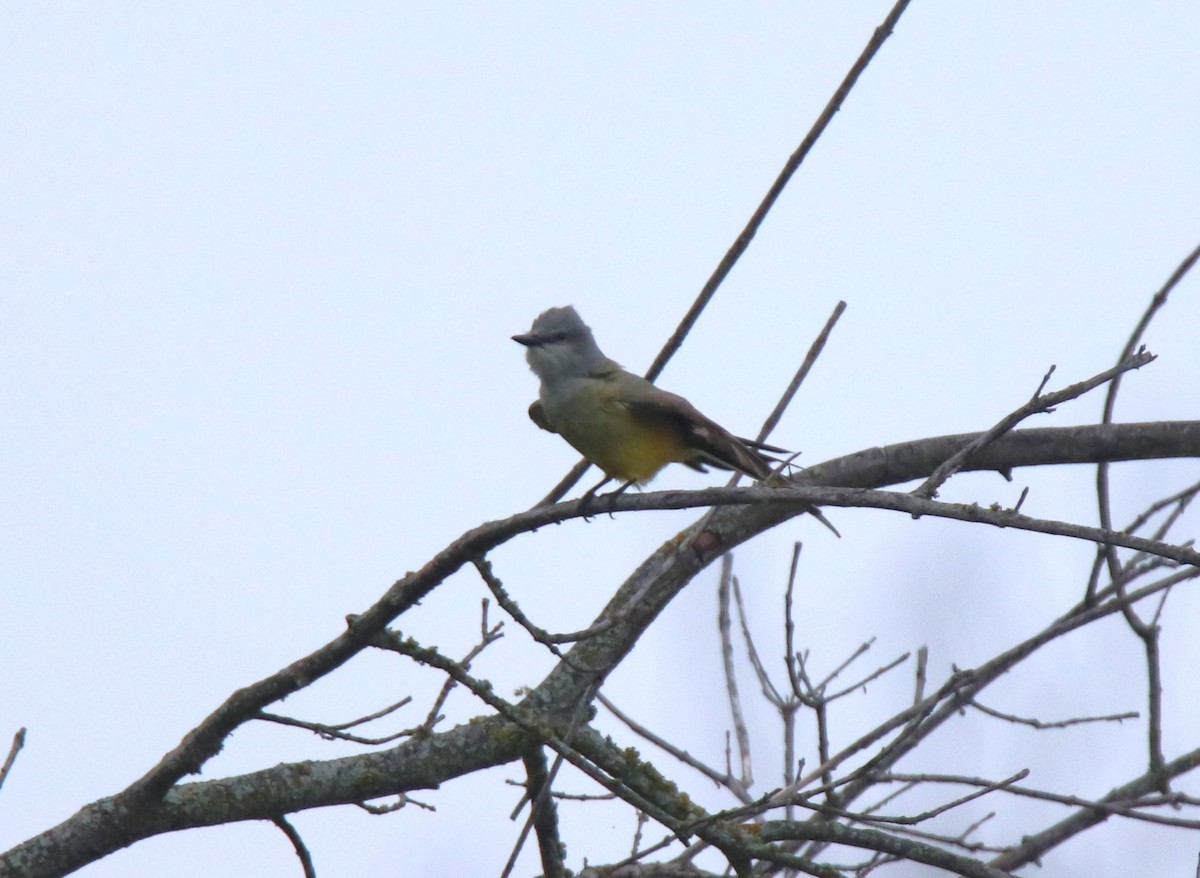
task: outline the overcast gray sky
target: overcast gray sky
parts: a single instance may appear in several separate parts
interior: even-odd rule
[[[537,386],[511,337],[549,305],[575,304],[610,357],[644,371],[887,10],[887,3],[630,4],[9,3],[0,4],[0,504],[0,740],[26,725],[30,739],[0,796],[0,850],[127,786],[230,693],[321,645],[392,583],[468,527],[527,508],[576,460],[574,452],[525,417]],[[812,462],[889,442],[986,428],[1028,398],[1052,363],[1056,388],[1108,368],[1153,293],[1200,238],[1200,6],[1194,3],[959,3],[916,0],[660,382],[738,433],[753,434],[839,298],[849,310],[774,438]],[[981,661],[1073,605],[1087,576],[1091,550],[1061,540],[838,509],[839,542],[803,518],[737,553],[750,607],[771,644],[792,540],[804,539],[802,642],[827,669],[872,635],[880,661],[927,643],[936,672]],[[422,797],[440,810],[371,817],[349,807],[296,816],[323,878],[366,874],[497,875],[513,842],[516,768],[458,782]],[[585,628],[626,571],[694,516],[658,513],[569,524],[520,539],[496,554],[497,572],[545,628]],[[717,670],[711,572],[662,617],[609,687],[616,702],[719,765],[727,716]],[[1096,795],[1143,770],[1141,726],[1093,730],[1113,754],[1100,760],[1068,732],[999,737],[980,724],[947,736],[946,764],[1000,777],[1043,759],[1059,767],[1030,781]],[[1055,716],[1143,709],[1137,643],[1113,626],[1102,639],[1068,641],[1046,658],[1046,686],[1026,675],[997,687],[998,706]],[[298,875],[298,865],[278,830],[252,824],[158,837],[82,870],[88,876]],[[1197,418],[1199,290],[1191,277],[1145,339],[1160,360],[1124,382],[1118,420]],[[427,706],[431,684],[398,662],[368,655],[280,708],[311,719],[341,722],[410,694]],[[1048,859],[1046,875],[1129,875],[1151,846],[1169,875],[1191,875],[1198,842],[1159,827],[1100,829]],[[1091,468],[953,481],[945,498],[1011,504],[1028,484],[1027,513],[1094,523]],[[1200,600],[1180,593],[1168,618],[1168,758],[1200,740],[1193,655]],[[404,631],[455,655],[474,643],[482,587],[464,573],[403,620]],[[205,778],[355,751],[258,726],[237,731]],[[564,807],[571,866],[624,856],[634,826],[625,812]],[[1195,462],[1119,467],[1114,476],[1117,519],[1197,477]],[[504,689],[539,682],[549,662],[513,633],[477,667]],[[1096,421],[1099,396],[1068,405],[1035,427]],[[836,717],[841,735],[870,724],[866,699]],[[674,467],[654,487],[698,486],[714,481]],[[773,731],[758,735],[764,789],[770,786]],[[463,695],[450,702],[448,723],[480,711]]]

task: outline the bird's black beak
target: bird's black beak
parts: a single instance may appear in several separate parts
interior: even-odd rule
[[[513,340],[526,347],[536,347],[542,344],[543,340],[538,336],[530,333],[511,336]]]

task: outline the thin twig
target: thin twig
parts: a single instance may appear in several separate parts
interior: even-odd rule
[[[796,672],[796,658],[794,641],[795,627],[793,609],[793,594],[799,559],[803,544],[797,540],[793,545],[793,549],[784,600],[785,648],[785,664],[794,697],[799,698],[801,693],[799,679]]]
[[[1056,793],[1012,784],[1004,787],[1002,791],[1011,795],[1093,810],[1098,813],[1165,825],[1194,829],[1200,829],[1200,820],[1191,820],[1147,813],[1138,809],[1152,807],[1178,807],[1185,804],[1195,806],[1199,804],[1195,798],[1178,793],[1162,796],[1144,796],[1106,801],[1092,800],[1072,795]],[[990,786],[992,782],[985,779],[965,776],[930,773],[880,773],[874,777],[880,783],[898,782],[909,786],[916,783],[932,783],[959,784],[984,787]]]
[[[1046,373],[1041,384],[1029,402],[1007,415],[994,426],[945,461],[917,488],[912,493],[916,496],[930,498],[937,496],[938,488],[963,466],[968,459],[979,450],[1011,430],[1022,421],[1034,414],[1052,411],[1054,407],[1072,399],[1076,398],[1130,370],[1137,369],[1153,361],[1155,357],[1149,353],[1139,352],[1122,359],[1116,366],[1091,378],[1055,392],[1042,395],[1042,391],[1053,369]]]
[[[876,637],[872,636],[858,646],[854,651],[819,682],[812,687],[816,692],[823,692],[825,688],[845,671],[859,658],[867,653],[874,644]]]
[[[1008,851],[1008,847],[996,845],[991,845],[978,841],[970,841],[966,839],[976,828],[994,817],[996,813],[990,812],[972,823],[958,835],[954,836],[905,826],[893,825],[888,826],[890,832],[912,838],[960,848],[970,853],[1002,853]]]
[[[482,624],[481,639],[458,664],[464,672],[469,669],[473,660],[485,649],[503,636],[501,632],[503,621],[499,622],[489,629],[486,622],[487,610],[487,603],[486,598],[482,603]],[[431,731],[441,718],[441,711],[456,683],[455,676],[449,675],[443,685],[430,710],[422,727],[426,731]]]
[[[636,814],[637,823],[631,847],[631,852],[630,856],[637,856],[642,842],[642,832],[649,818],[643,813],[639,811]]]
[[[751,664],[754,669],[764,695],[771,704],[777,707],[785,706],[787,701],[774,685],[756,648],[749,626],[744,604],[741,593],[739,579],[735,576],[731,576],[732,591],[738,612],[740,628]]]
[[[18,754],[25,744],[27,729],[24,726],[15,733],[6,758],[2,766],[0,766],[0,786],[1,788],[12,767]]]
[[[839,301],[821,331],[811,345],[803,361],[774,409],[765,421],[755,439],[759,442],[765,441],[773,431],[822,351],[834,327],[847,307],[845,301]]]
[[[581,671],[586,670],[576,666],[556,645],[562,643],[573,643],[604,632],[612,628],[616,622],[612,620],[605,620],[582,631],[565,634],[553,634],[538,626],[529,619],[507,592],[499,578],[495,576],[491,564],[484,556],[473,558],[472,562],[499,605],[536,641],[544,646],[556,657],[572,668]]]
[[[726,688],[739,754],[740,775],[737,782],[742,789],[748,788],[753,782],[753,775],[749,735],[743,714],[733,658],[733,646],[731,632],[730,598],[732,581],[732,554],[728,553],[721,558],[721,570],[718,582],[718,629]]]
[[[830,842],[889,853],[914,862],[930,865],[970,878],[1011,878],[1011,876],[995,867],[930,845],[912,841],[873,829],[851,827],[835,823],[767,821],[757,826],[758,836],[767,842],[789,840]]]
[[[633,853],[628,857],[605,868],[603,872],[598,874],[595,878],[600,878],[600,874],[607,876],[613,874],[620,874],[619,870],[633,864],[678,842],[678,838],[672,834],[665,837],[656,843]],[[592,874],[585,869],[581,876]]]
[[[911,653],[905,652],[887,664],[880,667],[867,676],[848,686],[824,697],[827,702],[832,702],[860,689],[907,661]]]
[[[913,826],[926,821],[992,792],[1005,789],[1028,776],[1029,770],[1023,769],[1003,780],[990,783],[967,795],[915,815],[886,816],[869,813],[860,813],[840,808],[831,808],[826,805],[800,800],[799,804],[817,811],[830,813],[836,816],[863,823],[894,824],[900,826]]]
[[[1022,717],[1002,712],[979,703],[976,699],[972,699],[969,705],[990,716],[1017,724],[1027,725],[1039,730],[1059,729],[1081,724],[1104,722],[1121,722],[1125,720],[1137,719],[1141,715],[1135,711],[1103,716],[1080,717],[1057,721],[1048,722],[1032,718]]]
[[[603,691],[596,695],[596,700],[628,727],[630,731],[670,754],[684,764],[697,771],[719,786],[724,787],[743,801],[750,801],[752,797],[745,783],[729,771],[721,772],[664,738],[637,721],[610,701]]]
[[[756,442],[764,442],[774,430],[822,351],[837,321],[845,310],[847,304],[840,300],[827,322],[811,345],[803,361],[757,434]],[[813,507],[807,511],[840,539],[840,534],[835,526],[825,518],[819,509]],[[801,453],[796,451],[776,467],[776,473],[783,473]],[[742,473],[734,472],[726,485],[731,486],[738,484],[742,477]]]
[[[410,805],[431,812],[436,812],[436,807],[432,805],[416,800],[404,793],[399,793],[396,801],[387,805],[374,805],[367,802],[359,802],[355,803],[359,808],[374,816],[380,816],[396,812]]]
[[[728,771],[723,774],[655,733],[622,711],[606,696],[601,692],[596,695],[596,700],[636,734],[665,751],[678,761],[696,770],[720,786],[728,788],[742,801],[749,802],[751,798],[746,785]]]
[[[317,878],[311,855],[298,831],[284,816],[280,815],[272,819],[273,823],[284,833],[291,843],[301,864],[305,878]]]
[[[1197,482],[1171,495],[1157,500],[1136,516],[1133,521],[1124,529],[1129,532],[1135,532],[1139,530],[1156,514],[1166,508],[1173,507],[1171,514],[1168,519],[1172,524],[1178,515],[1184,511],[1200,490],[1200,482]],[[1156,531],[1156,538],[1160,539],[1165,535],[1166,530]]]
[[[1169,793],[1169,779],[1163,770],[1166,761],[1163,749],[1162,714],[1162,678],[1160,646],[1160,628],[1153,622],[1137,632],[1143,641],[1148,678],[1147,693],[1148,708],[1147,739],[1150,772],[1160,775],[1159,789],[1164,793]]]
[[[386,736],[374,738],[351,734],[343,730],[368,723],[389,715],[412,701],[412,696],[407,696],[398,702],[366,716],[338,724],[327,724],[301,720],[260,710],[257,716],[260,720],[277,724],[309,730],[327,740],[340,740],[376,746],[416,734],[422,728],[406,729]]]
[[[899,785],[896,789],[885,795],[875,803],[865,808],[859,813],[868,816],[877,814],[884,806],[897,799],[918,786],[916,783]],[[802,797],[804,801],[812,801],[815,797],[815,791],[813,791]],[[814,805],[813,808],[819,808],[819,806]]]
[[[914,705],[920,703],[924,698],[927,679],[928,647],[923,645],[918,648],[916,667],[914,675]]]

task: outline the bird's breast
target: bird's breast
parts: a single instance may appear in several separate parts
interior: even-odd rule
[[[669,422],[638,417],[610,393],[605,381],[580,381],[564,392],[543,395],[542,400],[547,420],[571,445],[609,476],[638,484],[648,481],[670,462],[687,459],[688,451],[681,430]]]

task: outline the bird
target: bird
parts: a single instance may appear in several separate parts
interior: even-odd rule
[[[659,388],[641,376],[628,372],[600,350],[591,330],[572,306],[550,308],[537,316],[528,332],[511,338],[526,348],[527,363],[540,380],[539,398],[529,406],[529,416],[539,428],[558,434],[606,474],[606,479],[586,494],[586,499],[610,479],[624,482],[618,493],[633,485],[641,487],[652,479],[669,463],[677,462],[705,473],[708,467],[736,471],[761,481],[771,476],[775,461],[763,453],[786,453],[782,449],[737,437],[706,416],[685,398]]]

